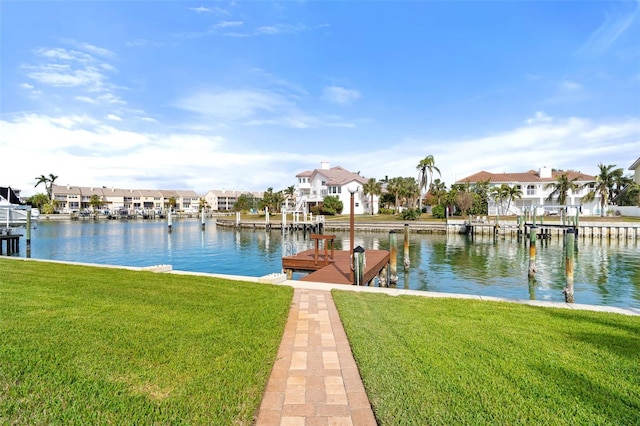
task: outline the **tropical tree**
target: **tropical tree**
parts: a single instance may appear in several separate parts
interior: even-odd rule
[[[374,178],[370,178],[363,186],[363,193],[366,195],[370,195],[370,201],[371,215],[374,215],[373,196],[382,194],[382,187],[381,182],[379,182]]]
[[[418,182],[415,178],[411,177],[403,177],[400,186],[400,196],[404,201],[404,206],[411,207],[415,205],[415,199],[420,197],[421,192],[420,187]]]
[[[249,211],[255,207],[255,200],[252,194],[248,193],[244,193],[239,195],[236,201],[233,206],[233,210],[237,212],[238,211]]]
[[[46,192],[49,198],[49,200],[53,200],[52,188],[56,179],[59,177],[50,173],[49,176],[41,175],[40,176],[35,178],[37,183],[33,186],[36,187],[42,183],[45,187]]]
[[[420,161],[416,168],[418,170],[419,198],[419,205],[420,211],[422,208],[422,190],[426,188],[430,189],[433,175],[435,170],[441,176],[440,170],[435,165],[435,161],[433,155],[429,155]]]
[[[89,200],[89,206],[91,206],[94,212],[102,206],[103,202],[102,197],[96,194],[92,194]]]
[[[561,205],[565,205],[567,200],[568,192],[575,192],[582,187],[576,183],[579,177],[577,176],[572,179],[568,179],[567,173],[563,173],[557,177],[555,182],[551,182],[544,185],[544,190],[553,189],[547,198],[547,200],[553,200],[555,196],[557,201]]]
[[[494,188],[491,194],[493,197],[500,205],[501,214],[508,214],[512,201],[513,201],[522,197],[522,190],[517,186],[511,186],[505,183],[504,182],[501,186]],[[508,203],[505,210],[504,204],[505,200]]]
[[[49,199],[47,195],[42,193],[40,193],[32,196],[27,199],[27,204],[29,204],[33,207],[37,208],[42,211],[43,206],[49,203]]]
[[[198,208],[200,212],[205,209],[210,207],[206,199],[201,197],[198,202]]]
[[[295,205],[296,200],[295,193],[295,186],[292,185],[283,190],[283,194],[286,200],[292,199],[294,203],[294,207]]]
[[[399,177],[395,177],[390,179],[389,178],[387,185],[387,189],[388,193],[393,194],[395,199],[394,206],[394,212],[397,213],[399,205],[400,194],[402,190],[403,178]]]
[[[442,199],[446,193],[446,185],[444,181],[443,183],[440,179],[436,178],[432,183],[428,192],[432,194],[435,198],[437,201],[437,205],[441,204]]]
[[[592,191],[591,191],[581,199],[586,202],[595,200],[596,195],[600,195],[601,212],[601,216],[605,216],[605,208],[609,203],[613,193],[616,182],[620,180],[619,177],[622,176],[623,172],[622,168],[615,169],[616,165],[605,165],[601,163],[598,165],[599,171],[595,178],[595,184]]]
[[[175,208],[177,204],[177,199],[174,197],[170,197],[168,201],[169,206],[172,211],[176,209]]]
[[[329,215],[341,214],[343,209],[343,202],[336,196],[326,196],[323,198],[322,213]]]

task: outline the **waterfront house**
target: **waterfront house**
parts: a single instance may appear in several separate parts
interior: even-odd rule
[[[337,196],[343,204],[343,214],[350,214],[350,197],[349,186],[353,184],[357,190],[354,195],[354,214],[371,213],[372,207],[375,214],[378,210],[378,196],[373,196],[373,205],[371,205],[371,196],[363,194],[363,185],[369,180],[356,173],[351,172],[339,166],[331,167],[329,162],[321,162],[321,168],[302,172],[296,175],[295,195],[296,199],[296,211],[309,212],[309,207],[321,205],[325,196]]]
[[[493,173],[482,171],[459,180],[455,183],[473,185],[479,182],[489,181],[490,191],[504,184],[518,188],[522,193],[521,198],[516,198],[509,203],[489,198],[488,215],[504,214],[509,215],[517,215],[522,214],[526,208],[529,212],[535,206],[538,214],[558,214],[561,207],[558,203],[555,195],[551,201],[548,196],[553,192],[553,188],[545,189],[545,186],[556,182],[558,177],[565,173],[570,181],[577,177],[575,182],[580,188],[576,191],[570,191],[567,195],[567,200],[565,204],[569,215],[575,214],[576,209],[580,209],[582,215],[600,215],[600,195],[596,194],[595,200],[585,203],[580,200],[595,188],[595,177],[575,171],[556,171],[546,167],[542,167],[538,170],[530,170],[525,172]]]

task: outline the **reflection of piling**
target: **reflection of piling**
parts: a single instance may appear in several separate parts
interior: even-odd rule
[[[168,232],[171,233],[172,231],[172,213],[171,209],[169,209],[168,216]]]
[[[397,257],[396,234],[393,230],[389,232],[390,261],[389,266],[388,278],[388,282],[390,286],[395,287],[398,281],[397,268]]]
[[[565,238],[565,258],[566,280],[566,286],[564,290],[565,300],[568,303],[574,303],[574,264],[575,242],[575,233],[573,229],[568,229]]]
[[[534,276],[536,271],[536,233],[537,227],[531,225],[530,232],[529,263],[528,275],[530,278]]]
[[[404,247],[403,258],[404,266],[405,268],[409,268],[410,264],[409,249],[409,224],[405,224],[404,227]]]

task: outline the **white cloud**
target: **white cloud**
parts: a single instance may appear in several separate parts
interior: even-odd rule
[[[94,99],[90,97],[86,96],[77,96],[74,98],[78,101],[86,103],[95,105],[99,103]]]
[[[602,54],[608,50],[622,34],[626,32],[640,13],[640,2],[636,0],[633,2],[614,2],[610,3],[617,10],[610,10],[605,13],[604,21],[590,36],[578,51],[579,54],[592,55],[597,55]]]
[[[226,28],[242,26],[244,22],[240,21],[221,21],[214,26],[217,28]]]
[[[560,86],[563,91],[572,92],[582,91],[583,87],[581,84],[571,81],[566,80],[562,82]]]
[[[108,120],[115,121],[122,121],[122,118],[114,114],[108,114],[107,117]]]
[[[338,104],[344,105],[352,102],[360,98],[361,95],[359,91],[338,86],[328,86],[323,91],[323,96],[327,101]]]
[[[552,121],[552,118],[548,116],[545,112],[541,111],[537,111],[534,117],[530,118],[525,121],[528,124],[547,123]]]
[[[34,89],[34,86],[28,83],[23,83],[19,86],[23,89],[30,90]]]

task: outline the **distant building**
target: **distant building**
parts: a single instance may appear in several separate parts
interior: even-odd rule
[[[172,197],[176,202],[176,210],[183,210],[198,209],[200,197],[195,191],[183,190],[157,190],[135,189],[126,189],[99,187],[88,187],[53,185],[52,190],[53,198],[57,203],[56,211],[64,213],[76,212],[90,207],[90,200],[93,195],[98,196],[102,201],[101,209],[115,210],[126,209],[168,209]]]
[[[264,192],[260,191],[227,190],[209,190],[204,197],[205,200],[212,211],[221,212],[233,211],[233,207],[240,195],[245,194],[251,196],[257,202],[262,201]]]
[[[321,168],[302,172],[296,175],[297,182],[295,186],[296,210],[309,212],[309,207],[321,204],[325,196],[337,196],[343,203],[343,214],[350,214],[350,193],[347,189],[351,183],[358,189],[354,196],[354,214],[371,213],[372,207],[374,214],[378,212],[378,196],[373,196],[373,205],[370,205],[371,196],[363,194],[363,185],[369,180],[355,173],[338,166],[332,168],[328,162],[321,162]]]
[[[500,206],[498,202],[490,199],[488,209],[489,215],[501,214],[516,215],[523,214],[524,209],[530,210],[534,206],[542,209],[538,213],[544,212],[553,214],[558,212],[560,207],[555,196],[552,200],[548,199],[553,189],[543,189],[548,184],[556,182],[558,177],[566,173],[569,180],[577,178],[575,183],[581,187],[577,192],[568,192],[566,206],[580,206],[584,215],[600,215],[600,197],[598,193],[594,200],[585,204],[580,199],[595,188],[595,177],[593,176],[573,171],[553,171],[549,168],[544,167],[536,171],[532,169],[526,172],[506,173],[493,173],[482,171],[461,179],[455,182],[461,184],[468,183],[472,185],[484,181],[490,181],[490,188],[495,188],[505,184],[520,189],[522,193],[521,198],[513,200],[509,206],[508,211],[503,211],[505,206]],[[576,208],[570,208],[567,213],[574,214]]]

